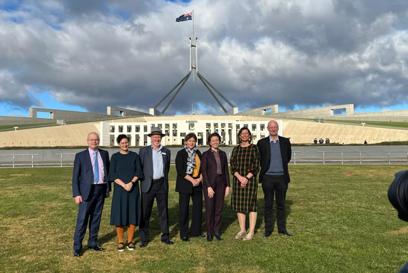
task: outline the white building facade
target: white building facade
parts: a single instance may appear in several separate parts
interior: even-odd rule
[[[260,139],[268,135],[267,124],[271,118],[251,116],[223,115],[218,116],[206,115],[184,115],[180,116],[150,116],[134,118],[115,120],[101,122],[100,126],[101,134],[101,146],[118,146],[116,142],[116,137],[121,134],[125,134],[129,136],[130,140],[130,145],[134,147],[149,145],[151,140],[148,136],[152,127],[159,127],[166,136],[162,139],[163,145],[178,146],[183,145],[184,138],[188,133],[192,132],[196,134],[198,138],[198,145],[207,145],[207,139],[210,134],[217,131],[221,136],[223,145],[237,145],[238,141],[237,134],[241,127],[245,127],[249,128],[253,136],[253,143],[255,143]],[[279,127],[279,134],[282,135],[284,129],[282,120],[277,120]]]

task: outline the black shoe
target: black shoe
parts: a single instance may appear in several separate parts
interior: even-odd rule
[[[277,232],[281,235],[289,236],[293,236],[294,235],[290,233],[286,230],[281,231]]]
[[[123,243],[119,243],[117,247],[117,251],[119,252],[123,252],[125,249],[125,244]]]
[[[81,250],[74,250],[73,255],[75,257],[80,257],[81,255]]]
[[[213,240],[213,236],[211,234],[207,234],[207,241],[212,241]]]
[[[171,245],[175,243],[169,239],[165,239],[161,241],[163,242],[162,243],[169,245]]]
[[[91,249],[95,251],[103,251],[104,249],[98,245],[93,246],[88,248]]]
[[[148,245],[148,241],[141,241],[139,245],[141,248],[146,247]]]
[[[218,241],[221,241],[222,239],[220,234],[219,233],[215,233],[214,236]]]
[[[189,241],[189,238],[186,236],[184,236],[180,238],[182,239],[180,240],[185,241]]]
[[[265,231],[264,234],[265,239],[266,238],[271,236],[272,235],[272,231]]]
[[[135,243],[133,242],[131,242],[127,244],[127,249],[130,251],[134,251],[135,249]]]

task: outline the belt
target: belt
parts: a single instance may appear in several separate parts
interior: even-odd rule
[[[267,173],[264,175],[277,177],[283,176],[282,177],[285,175],[282,173]]]
[[[152,182],[160,182],[164,180],[164,177],[162,177],[158,179],[152,179]]]
[[[92,184],[92,186],[98,186],[98,187],[102,186],[106,186],[108,184],[106,183],[99,183],[97,184]]]

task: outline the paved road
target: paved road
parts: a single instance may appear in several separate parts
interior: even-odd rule
[[[394,145],[374,146],[369,145],[351,146],[333,146],[318,145],[314,146],[293,146],[292,164],[310,163],[317,164],[408,164],[408,145]],[[73,162],[75,153],[82,149],[19,149],[17,150],[0,150],[0,167],[27,167],[50,166],[71,166]],[[172,159],[174,162],[175,155],[180,148],[170,148],[172,155]],[[223,147],[222,149],[226,151],[229,157],[233,147]],[[108,148],[110,155],[118,150],[114,148]],[[203,152],[208,147],[200,148]],[[138,152],[138,148],[132,150]]]

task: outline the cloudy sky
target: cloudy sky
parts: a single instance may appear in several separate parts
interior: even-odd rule
[[[404,0],[272,0],[209,0],[177,1],[154,0],[144,1],[127,0],[117,1],[76,0],[8,1],[0,0],[0,115],[25,114],[30,106],[105,112],[107,104],[144,110],[156,103],[189,71],[189,37],[192,31],[192,21],[177,23],[174,18],[194,9],[198,46],[199,70],[212,84],[241,109],[276,103],[287,109],[333,104],[353,103],[361,110],[408,109],[408,2]],[[212,112],[220,111],[199,80],[191,78],[169,109],[167,113]]]

